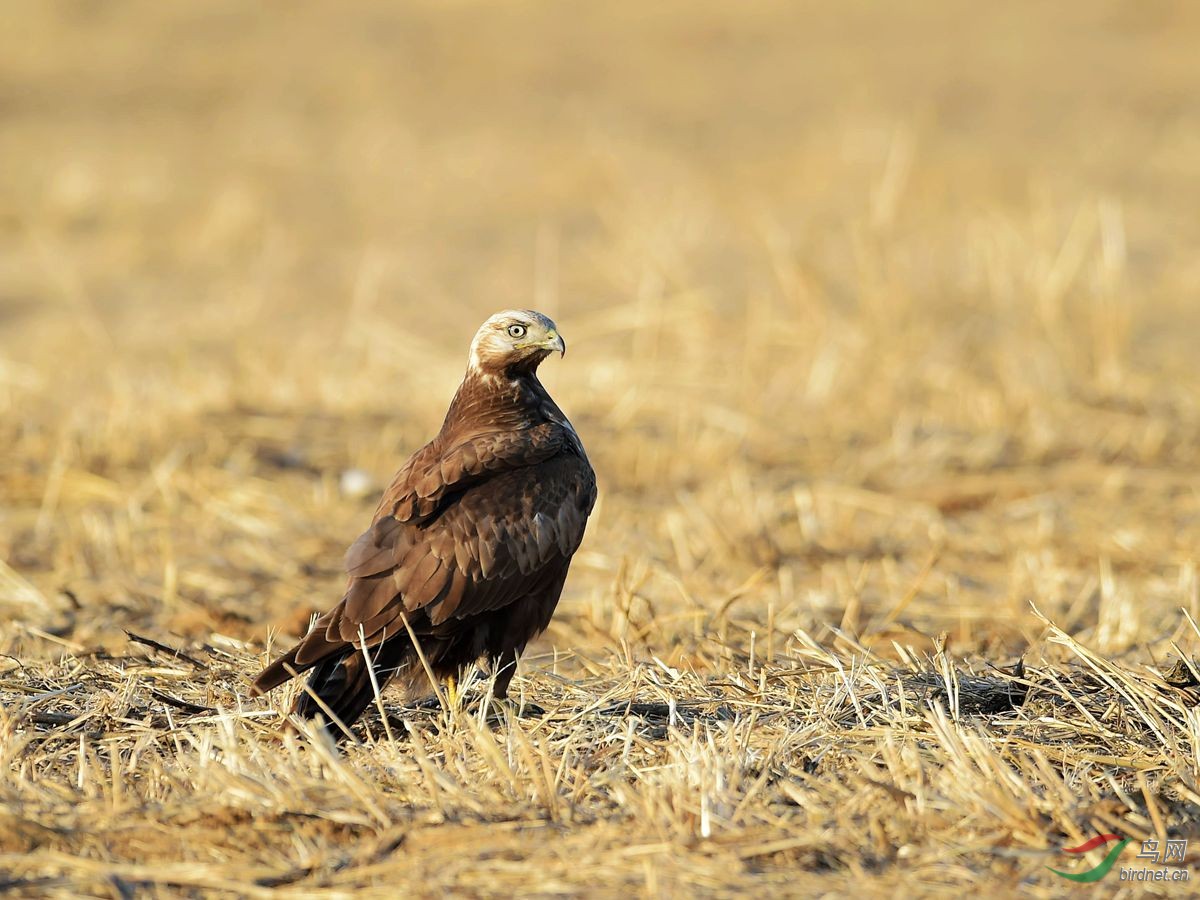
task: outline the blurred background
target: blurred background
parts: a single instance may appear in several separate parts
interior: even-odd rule
[[[500,307],[533,306],[556,318],[572,352],[544,366],[547,384],[578,427],[600,474],[602,501],[545,648],[633,648],[706,668],[765,631],[776,654],[798,628],[887,650],[890,640],[922,646],[947,631],[961,652],[1008,659],[1039,633],[1030,602],[1108,653],[1174,638],[1179,606],[1197,611],[1200,270],[1200,6],[1152,0],[1055,3],[477,3],[11,2],[0,10],[0,590],[18,656],[123,644],[122,627],[199,641],[220,633],[261,647],[271,627],[293,633],[340,595],[340,560],[394,469],[437,429],[477,325]],[[706,640],[721,609],[722,644]]]

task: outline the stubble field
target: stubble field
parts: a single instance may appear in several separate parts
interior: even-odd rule
[[[0,11],[0,887],[16,896],[785,895],[1059,895],[1072,886],[1046,870],[1085,871],[1105,855],[1062,853],[1097,834],[1193,840],[1184,868],[1200,861],[1200,368],[1200,65],[1197,9],[1174,3],[956,4],[415,4],[29,3]],[[436,431],[480,321],[506,306],[536,307],[555,318],[571,352],[544,365],[545,382],[579,430],[599,475],[601,498],[551,628],[526,656],[513,689],[526,711],[496,724],[480,718],[477,681],[437,703],[407,709],[394,697],[342,751],[279,730],[289,692],[247,701],[248,676],[341,595],[340,562],[395,468]],[[1110,873],[1105,893],[1144,893]]]

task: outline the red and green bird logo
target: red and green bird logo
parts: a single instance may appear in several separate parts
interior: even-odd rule
[[[1098,881],[1109,872],[1126,846],[1130,843],[1130,839],[1113,834],[1101,834],[1074,848],[1064,848],[1065,852],[1073,854],[1082,854],[1113,841],[1118,842],[1098,865],[1088,871],[1077,873],[1070,873],[1047,867],[1052,872],[1061,877],[1075,882],[1090,883]]]

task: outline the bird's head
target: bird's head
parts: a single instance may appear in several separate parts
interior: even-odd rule
[[[543,314],[532,310],[506,310],[492,316],[478,329],[471,346],[470,363],[471,369],[485,374],[510,376],[532,371],[554,350],[565,356],[565,343],[552,320]]]

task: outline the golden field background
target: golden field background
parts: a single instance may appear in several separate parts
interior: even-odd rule
[[[1186,3],[670,3],[9,3],[0,13],[0,650],[0,887],[27,896],[582,894],[651,896],[990,892],[1054,897],[1064,886],[1044,866],[1081,868],[1058,852],[1102,829],[1133,837],[1200,837],[1200,718],[1190,686],[1200,613],[1200,302],[1200,10]],[[544,366],[545,380],[582,435],[600,477],[601,499],[552,627],[526,658],[515,691],[544,710],[494,726],[478,720],[471,690],[447,709],[396,710],[343,754],[278,731],[287,696],[245,701],[246,676],[341,594],[340,560],[394,469],[437,429],[480,321],[507,306],[534,306],[556,318],[571,353]],[[129,641],[126,630],[188,655]]]

